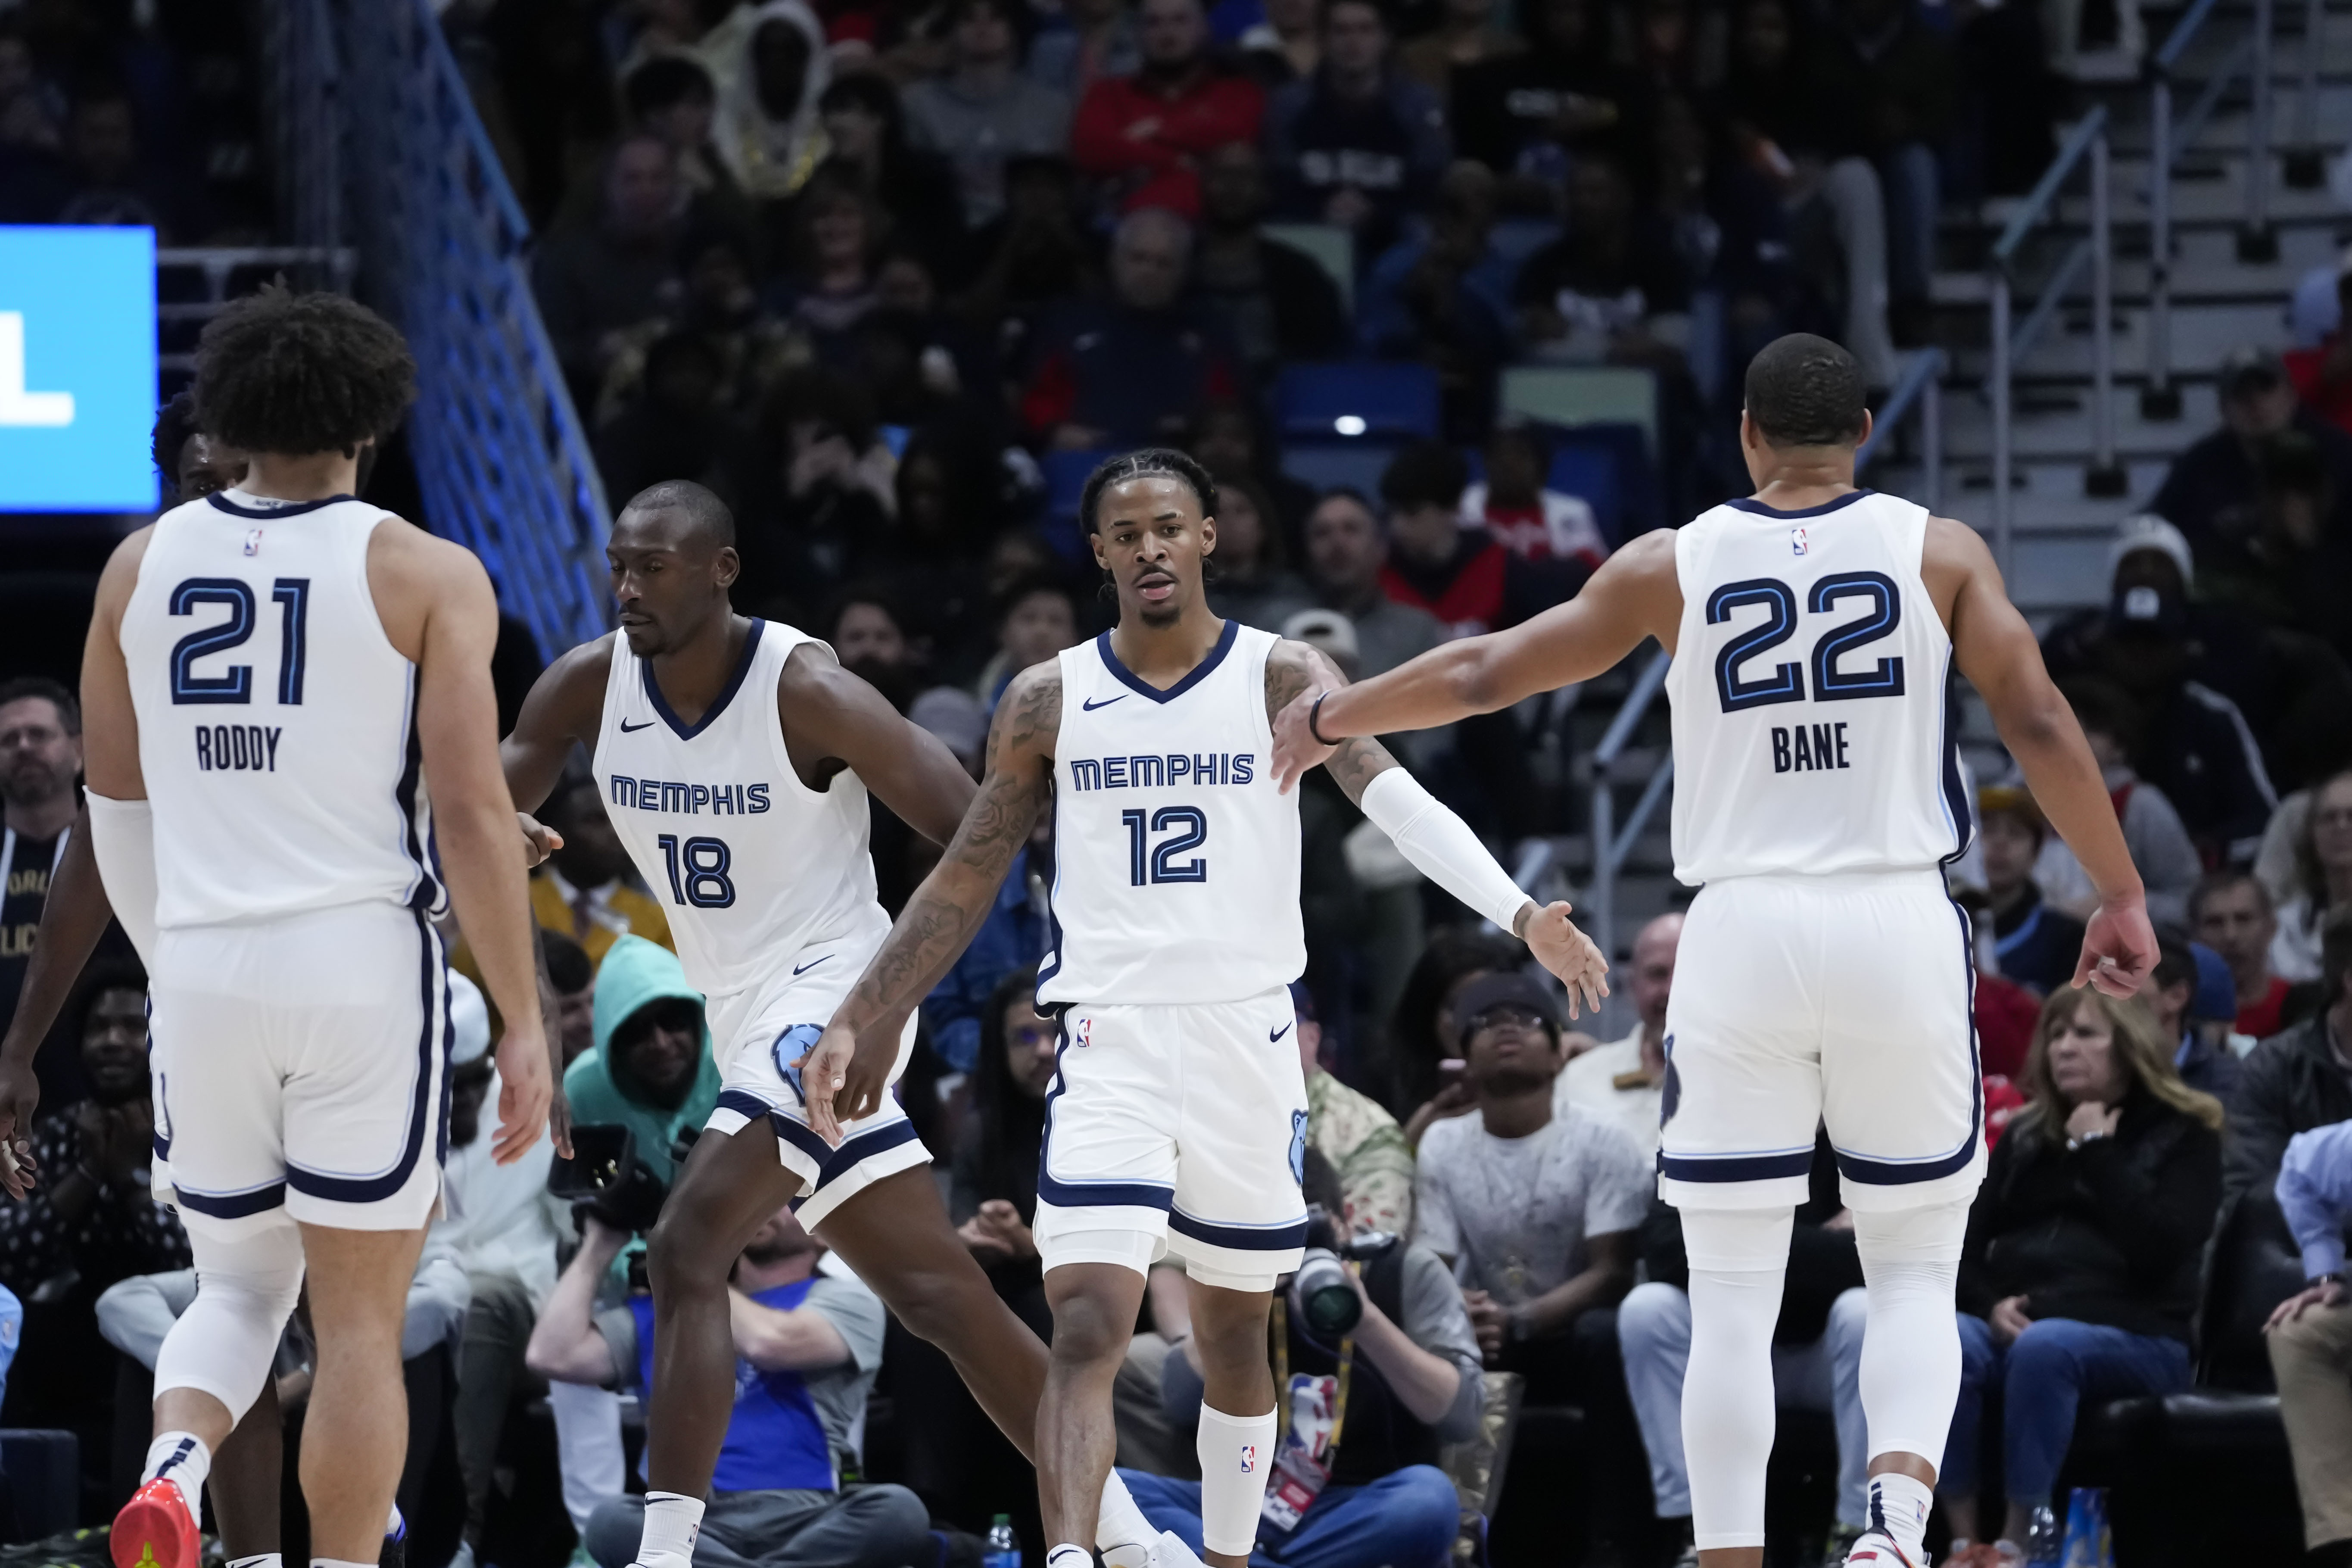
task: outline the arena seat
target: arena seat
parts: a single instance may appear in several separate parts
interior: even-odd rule
[[[1440,428],[1440,385],[1434,368],[1420,363],[1364,361],[1292,364],[1282,370],[1272,396],[1277,432],[1285,441],[1330,442],[1335,440],[1388,442],[1436,437]]]

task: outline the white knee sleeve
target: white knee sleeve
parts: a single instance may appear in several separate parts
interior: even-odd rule
[[[1859,1372],[1860,1397],[1867,1420],[1871,1458],[1896,1452],[1919,1455],[1939,1469],[1959,1384],[1960,1354],[1955,1316],[1955,1282],[1970,1206],[1963,1202],[1896,1211],[1853,1211],[1858,1250],[1866,1282],[1868,1310]]]
[[[1682,1219],[1690,1269],[1691,1346],[1683,1399],[1682,1425],[1696,1546],[1704,1551],[1763,1545],[1766,1470],[1774,1437],[1776,1404],[1771,1354],[1792,1226],[1792,1208],[1740,1210],[1683,1209]]]
[[[184,1387],[212,1394],[239,1420],[257,1397],[264,1379],[269,1376],[284,1326],[297,1301],[304,1277],[304,1259],[299,1232],[289,1224],[270,1227],[237,1240],[222,1240],[199,1229],[189,1233],[198,1281],[194,1299],[166,1335],[156,1358],[154,1387],[159,1396],[168,1389]]]

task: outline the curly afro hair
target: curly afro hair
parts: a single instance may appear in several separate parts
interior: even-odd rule
[[[335,450],[349,453],[363,442],[391,434],[415,396],[416,366],[400,333],[374,312],[351,300],[328,292],[298,293],[274,284],[231,303],[205,327],[196,350],[195,409],[197,426],[217,439],[247,451],[303,455]]]

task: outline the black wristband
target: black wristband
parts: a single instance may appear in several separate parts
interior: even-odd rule
[[[1317,696],[1309,710],[1308,725],[1310,734],[1317,742],[1328,746],[1334,746],[1339,743],[1321,735],[1317,721],[1322,703],[1331,693],[1328,689]]]

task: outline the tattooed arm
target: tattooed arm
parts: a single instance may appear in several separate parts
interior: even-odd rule
[[[1409,861],[1461,901],[1528,942],[1536,958],[1567,984],[1571,1018],[1607,994],[1605,955],[1570,921],[1570,908],[1563,901],[1542,907],[1526,896],[1456,816],[1429,795],[1377,742],[1366,736],[1341,740],[1321,763],[1344,791],[1392,841]],[[1270,719],[1281,714],[1306,692],[1343,687],[1345,679],[1317,648],[1285,640],[1267,658],[1266,699]]]
[[[1051,793],[1053,748],[1059,728],[1062,698],[1058,663],[1050,661],[1024,671],[1003,693],[992,727],[985,775],[941,860],[911,898],[887,940],[811,1052],[799,1062],[811,1127],[837,1144],[842,1122],[867,1116],[879,1108],[907,1017],[951,967],[992,908],[1013,856],[1024,843]]]

